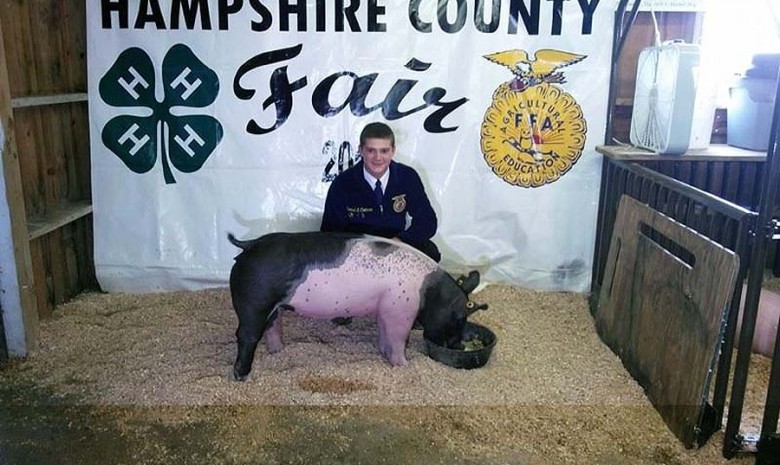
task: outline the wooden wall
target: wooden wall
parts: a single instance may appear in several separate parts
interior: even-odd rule
[[[7,90],[11,98],[11,108],[0,108],[12,120],[21,184],[19,193],[8,185],[9,196],[21,197],[26,218],[11,218],[26,223],[34,289],[39,317],[49,316],[55,307],[85,289],[97,288],[93,260],[88,112],[86,97],[87,87],[85,2],[81,0],[0,0],[0,26],[5,53],[5,62],[0,64],[7,72]]]

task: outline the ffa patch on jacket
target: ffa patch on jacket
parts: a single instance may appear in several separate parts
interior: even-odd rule
[[[393,202],[393,209],[396,213],[400,213],[404,211],[406,208],[406,202],[405,195],[407,194],[402,194],[391,198]]]

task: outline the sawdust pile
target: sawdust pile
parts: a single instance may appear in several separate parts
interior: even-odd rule
[[[597,338],[584,296],[575,294],[548,294],[496,286],[478,293],[474,300],[489,302],[490,309],[471,316],[472,320],[492,328],[499,341],[487,367],[477,370],[455,370],[426,357],[421,331],[413,331],[407,351],[408,365],[400,368],[389,365],[377,349],[377,329],[373,320],[356,318],[350,326],[337,326],[329,321],[303,318],[285,312],[283,319],[283,350],[271,355],[260,344],[249,382],[237,383],[230,381],[236,350],[234,334],[237,322],[227,289],[148,295],[88,294],[58,309],[54,318],[43,323],[41,343],[30,364],[45,383],[78,394],[89,402],[141,405],[205,405],[238,403],[287,404],[433,405],[558,404],[617,403],[623,405],[643,405],[646,400],[641,388],[635,383],[609,349]],[[362,384],[362,389],[307,389],[305,380],[315,378]]]
[[[74,396],[88,404],[155,407],[176,406],[322,406],[371,410],[375,407],[420,407],[419,415],[389,414],[385,421],[413,426],[436,421],[425,416],[444,407],[460,426],[454,429],[450,420],[440,432],[449,442],[458,438],[457,428],[478,428],[481,439],[469,447],[496,458],[509,449],[533,450],[545,457],[557,457],[558,463],[614,463],[609,456],[632,447],[633,463],[727,463],[720,455],[720,432],[701,450],[686,451],[669,431],[636,382],[628,374],[617,357],[598,339],[584,294],[544,293],[506,286],[490,286],[473,296],[474,301],[490,303],[490,308],[470,318],[494,330],[499,341],[487,366],[477,370],[455,370],[426,357],[421,331],[413,331],[407,351],[408,366],[392,368],[377,350],[377,330],[374,321],[356,318],[348,327],[284,314],[282,351],[271,355],[260,344],[250,379],[242,384],[230,380],[236,350],[234,334],[237,322],[227,289],[145,295],[88,293],[58,308],[53,318],[43,321],[39,348],[31,355],[20,374],[64,396]],[[768,379],[769,360],[754,356],[751,378]],[[746,411],[757,401],[747,398]]]

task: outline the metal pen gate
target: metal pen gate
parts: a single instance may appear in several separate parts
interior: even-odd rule
[[[740,433],[741,419],[765,260],[770,241],[780,237],[778,223],[773,217],[777,204],[777,194],[780,178],[780,146],[777,135],[780,130],[780,98],[776,98],[769,147],[765,160],[745,159],[746,163],[728,161],[719,167],[731,181],[713,182],[712,163],[692,163],[683,173],[680,167],[649,162],[657,170],[605,155],[603,163],[591,291],[591,310],[595,309],[604,274],[604,270],[619,200],[622,195],[628,195],[687,226],[738,254],[741,258],[737,283],[730,306],[728,326],[722,341],[714,387],[710,397],[708,431],[701,432],[704,438],[720,429],[723,421],[731,367],[732,351],[738,341],[722,455],[728,458],[745,451],[757,451],[757,465],[780,464],[780,436],[776,433],[780,404],[780,332],[775,335],[776,343],[760,433],[758,437],[747,437]],[[637,15],[640,1],[636,0],[627,15],[628,0],[621,0],[616,12],[605,145],[612,141],[618,60],[627,35]],[[748,279],[741,337],[735,342],[735,330],[742,291],[742,283]],[[597,149],[609,156],[610,146]],[[776,96],[780,96],[780,82]],[[686,154],[678,158],[686,161]]]

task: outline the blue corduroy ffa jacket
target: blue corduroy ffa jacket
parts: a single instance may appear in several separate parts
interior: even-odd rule
[[[421,244],[431,239],[437,228],[437,217],[426,194],[418,173],[412,167],[393,161],[389,167],[390,173],[381,208],[376,202],[373,190],[365,180],[363,172],[363,161],[338,175],[328,190],[320,231],[349,232],[369,234],[388,238],[397,237],[410,245]],[[412,219],[410,227],[405,229],[407,212]]]

